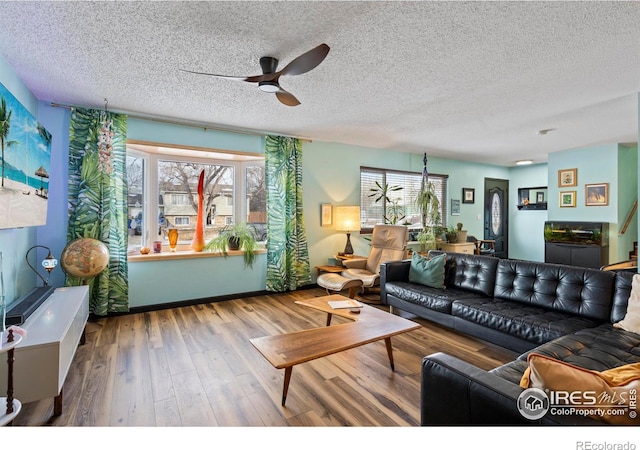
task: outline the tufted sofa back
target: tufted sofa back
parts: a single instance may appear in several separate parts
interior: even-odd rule
[[[498,258],[486,256],[472,255],[460,253],[448,253],[446,258],[445,275],[445,285],[448,287],[454,287],[463,289],[478,293],[490,297],[494,296],[494,290]],[[429,255],[440,253],[442,251],[430,251]]]
[[[540,306],[607,322],[611,320],[612,300],[616,275],[609,271],[552,264],[543,264],[532,262],[502,259],[498,261],[494,298],[506,299]]]
[[[611,313],[611,323],[615,323],[621,321],[626,315],[629,297],[631,293],[632,279],[634,274],[633,272],[620,271],[616,272],[615,287],[613,299],[613,303]]]

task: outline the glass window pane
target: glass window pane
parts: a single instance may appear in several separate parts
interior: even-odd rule
[[[193,238],[197,219],[198,197],[198,182],[201,171],[205,171],[204,194],[204,212],[205,242],[217,235],[220,228],[226,224],[234,221],[233,195],[234,191],[234,168],[230,166],[198,163],[183,161],[170,161],[160,160],[158,164],[158,185],[159,195],[158,230],[163,240],[167,240],[166,229],[174,227],[179,230],[179,244],[189,244]]]
[[[145,202],[144,195],[144,178],[145,160],[141,157],[129,153],[126,158],[128,198],[127,200],[128,210],[128,248],[132,250],[143,245],[143,234],[144,227],[143,214]]]
[[[501,199],[498,193],[494,193],[492,197],[491,206],[491,225],[493,234],[497,235],[501,234],[502,215],[502,204]]]

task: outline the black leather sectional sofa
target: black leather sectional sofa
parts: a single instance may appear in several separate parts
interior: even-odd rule
[[[533,352],[588,369],[600,371],[640,361],[640,335],[612,327],[625,317],[633,273],[604,271],[570,266],[503,259],[476,255],[448,253],[445,272],[445,290],[409,282],[410,260],[387,262],[381,265],[381,301],[392,308],[398,308],[520,353],[519,357],[513,361],[487,372],[450,355],[439,353],[425,357],[422,364],[421,421],[423,425],[516,424],[598,424],[595,420],[578,416],[552,417],[546,416],[533,422],[524,418],[517,409],[517,399],[522,391],[519,382],[527,366],[527,355]]]

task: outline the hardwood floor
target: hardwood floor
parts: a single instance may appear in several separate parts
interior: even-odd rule
[[[295,300],[326,295],[320,288],[91,320],[87,327],[86,344],[79,347],[64,387],[63,415],[52,418],[53,398],[25,404],[13,426],[143,426],[147,427],[210,426],[383,426],[399,427],[419,425],[420,366],[423,356],[439,351],[451,353],[487,370],[513,359],[516,355],[509,351],[472,338],[459,335],[426,321],[405,315],[423,325],[420,329],[392,338],[396,371],[390,370],[384,341],[380,341],[296,366],[293,372],[286,407],[280,406],[284,371],[273,368],[251,345],[250,338],[324,326],[326,314],[294,304]],[[345,320],[334,316],[334,324]]]

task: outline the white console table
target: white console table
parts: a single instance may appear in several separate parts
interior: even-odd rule
[[[23,403],[54,397],[54,415],[60,415],[62,411],[62,395],[63,385],[78,345],[84,342],[84,333],[89,314],[89,295],[88,286],[57,288],[52,295],[20,326],[28,332],[15,348],[14,377],[14,394]],[[7,389],[7,370],[3,364],[0,368],[0,392]]]

